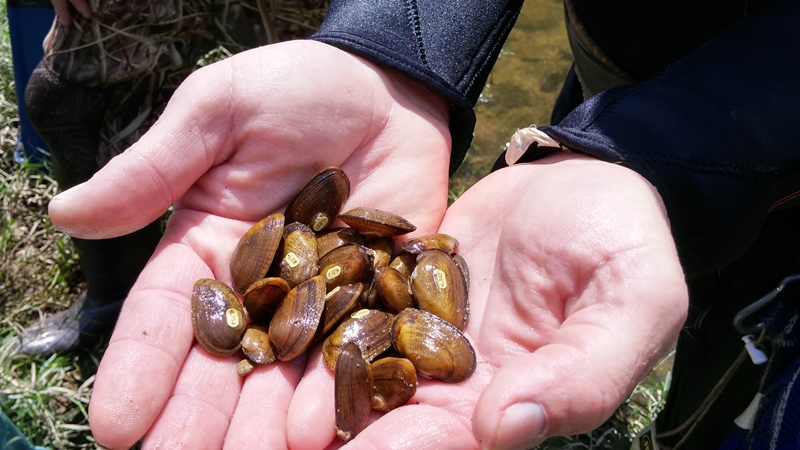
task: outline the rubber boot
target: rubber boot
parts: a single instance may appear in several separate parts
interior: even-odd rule
[[[94,348],[112,331],[124,299],[154,250],[161,236],[159,223],[155,222],[137,232],[117,238],[102,240],[73,239],[88,288],[70,308],[43,319],[24,330],[14,348],[23,354],[43,354],[79,348]],[[31,121],[50,149],[53,163],[53,175],[62,190],[87,180],[99,169],[96,156],[100,143],[99,132],[106,107],[106,94],[103,90],[86,88],[61,81],[57,74],[40,64],[34,71],[26,91],[26,103]]]

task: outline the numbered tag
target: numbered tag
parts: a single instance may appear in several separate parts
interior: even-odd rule
[[[327,270],[325,274],[326,279],[331,280],[335,279],[337,277],[342,273],[342,269],[340,265],[335,265]]]
[[[241,322],[239,313],[235,308],[230,308],[226,310],[226,322],[229,327],[234,328],[238,328]]]
[[[288,252],[290,253],[287,253],[284,259],[286,263],[290,268],[294,268],[298,266],[299,265],[301,261],[299,257],[295,254],[292,252]]]
[[[448,285],[446,276],[445,272],[440,269],[434,269],[432,273],[433,278],[435,283],[440,290],[446,289]]]

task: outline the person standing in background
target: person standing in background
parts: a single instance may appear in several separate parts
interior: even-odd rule
[[[177,86],[197,68],[199,59],[217,47],[227,55],[270,43],[305,37],[313,32],[324,16],[327,1],[323,0],[285,0],[269,2],[250,0],[131,1],[85,0],[53,0],[57,17],[44,43],[44,57],[32,74],[25,92],[25,102],[31,122],[51,151],[53,175],[62,191],[88,179],[112,158],[130,146],[153,125]],[[81,347],[93,348],[111,333],[123,300],[161,237],[161,222],[157,220],[126,236],[99,240],[73,239],[87,286],[70,308],[45,318],[23,330],[15,348],[19,353],[42,354]]]

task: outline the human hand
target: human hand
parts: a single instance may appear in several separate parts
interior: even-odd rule
[[[49,207],[54,225],[71,235],[86,238],[105,238],[129,233],[157,219],[174,202],[165,235],[126,300],[111,341],[99,367],[89,410],[92,432],[99,443],[110,448],[128,448],[144,435],[145,448],[212,448],[250,446],[275,449],[286,445],[285,417],[294,388],[303,372],[305,359],[259,367],[244,380],[236,374],[237,358],[212,358],[193,341],[189,302],[194,281],[207,276],[231,283],[229,260],[237,241],[252,223],[282,209],[312,176],[329,165],[341,166],[351,180],[351,196],[345,206],[379,207],[404,216],[417,226],[418,235],[436,231],[446,208],[450,143],[447,104],[421,87],[341,50],[311,41],[295,41],[251,50],[198,71],[179,87],[161,118],[137,144],[115,159],[89,181],[56,197]]]
[[[478,355],[477,369],[467,381],[452,385],[422,379],[411,402],[376,419],[350,443],[355,448],[425,449],[430,448],[531,448],[549,436],[577,434],[595,428],[614,412],[674,341],[684,321],[688,303],[686,288],[660,197],[649,183],[629,169],[575,154],[560,153],[534,163],[503,168],[478,182],[450,207],[438,231],[458,237],[460,254],[468,261],[471,276],[470,311],[466,332]],[[334,439],[333,380],[318,354],[312,356],[292,399],[288,419],[289,444],[294,448],[323,448]]]
[[[91,17],[92,13],[91,9],[87,0],[52,0],[53,7],[59,19],[65,27],[69,27],[71,25],[73,17],[73,8],[79,12],[84,18],[88,19]]]

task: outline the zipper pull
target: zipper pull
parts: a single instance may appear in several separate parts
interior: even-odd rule
[[[766,362],[768,359],[767,355],[761,350],[757,347],[753,340],[754,336],[750,334],[742,337],[745,345],[745,348],[752,361],[756,365],[760,365]]]

